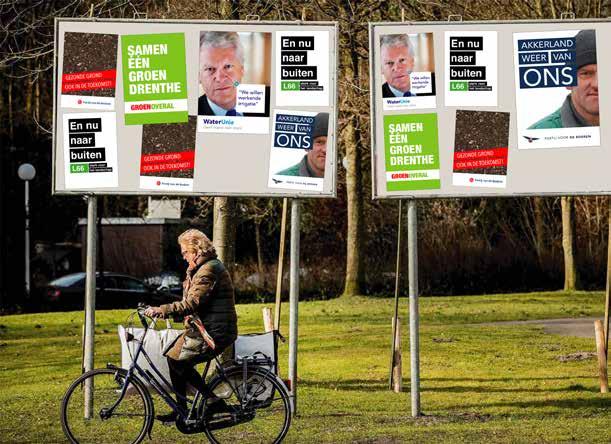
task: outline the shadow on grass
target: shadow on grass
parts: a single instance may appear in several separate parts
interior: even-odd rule
[[[422,381],[461,381],[484,382],[513,382],[518,381],[555,380],[567,380],[578,379],[583,378],[592,379],[592,375],[572,375],[570,376],[554,377],[550,376],[532,377],[513,377],[491,378],[436,378],[423,378]]]
[[[593,378],[587,374],[582,376],[552,377],[506,378],[427,378],[421,380],[422,385],[421,392],[447,392],[452,393],[483,392],[514,393],[512,392],[537,393],[568,392],[577,391],[597,392],[596,390],[573,384],[564,387],[536,388],[520,388],[468,385],[453,385],[437,387],[426,387],[427,383],[449,381],[447,382],[483,383],[504,382],[518,384],[529,381],[551,381],[574,380],[582,378],[589,380]],[[298,382],[303,386],[335,390],[356,391],[389,391],[388,379],[353,379],[333,381],[315,381],[306,379]],[[404,391],[409,391],[409,374],[404,379]]]
[[[536,409],[553,407],[553,408],[574,410],[579,409],[590,409],[595,408],[604,410],[601,414],[608,415],[608,411],[610,404],[609,399],[605,397],[586,397],[588,398],[568,399],[553,399],[537,401],[514,401],[486,403],[484,407],[510,407],[522,409]],[[481,409],[483,405],[479,404],[468,404],[459,406],[466,409],[472,408]],[[546,415],[550,414],[546,412]]]

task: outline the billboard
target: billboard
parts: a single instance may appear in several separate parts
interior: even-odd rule
[[[293,197],[336,197],[337,50],[337,25],[333,22],[234,22],[60,19],[55,24],[55,45],[53,194],[116,194],[149,195],[153,194]]]
[[[607,81],[611,68],[603,44],[611,35],[611,20],[564,20],[560,21],[398,23],[370,23],[370,73],[373,198],[429,198],[452,197],[591,194],[611,194],[611,125],[605,125],[601,116],[611,116],[611,82]]]

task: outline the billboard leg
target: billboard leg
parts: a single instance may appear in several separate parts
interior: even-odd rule
[[[609,340],[609,314],[611,302],[611,197],[608,197],[608,247],[607,270],[607,277],[605,297],[604,329],[604,344],[605,352],[608,358],[609,352],[608,346]]]
[[[86,280],[85,289],[85,327],[84,350],[84,371],[92,370],[94,366],[94,337],[95,315],[96,270],[97,234],[96,230],[97,208],[97,196],[90,195],[88,199],[87,230]],[[92,381],[90,377],[86,382],[84,394],[84,416],[88,419],[92,418],[93,412],[93,388],[91,385]]]
[[[282,291],[283,269],[285,250],[286,222],[287,215],[288,199],[284,197],[283,202],[281,225],[280,242],[278,263],[276,287],[274,321],[274,329],[278,331],[280,330],[281,302]]]
[[[25,279],[26,297],[30,299],[31,293],[30,260],[30,225],[29,202],[29,180],[24,180],[25,186]]]
[[[408,253],[409,259],[408,263],[409,285],[409,312],[410,334],[410,362],[411,384],[411,409],[413,418],[420,416],[420,380],[419,357],[419,323],[418,300],[418,264],[417,241],[417,205],[414,199],[408,201]]]
[[[392,335],[391,358],[390,366],[389,389],[393,390],[393,388],[397,382],[395,379],[396,368],[400,368],[400,362],[397,362],[397,357],[400,356],[400,346],[397,348],[397,339],[400,338],[400,332],[397,336],[397,330],[399,329],[398,316],[399,295],[400,277],[402,241],[401,237],[402,227],[402,200],[399,200],[397,239],[397,252],[396,263],[395,284],[394,307],[394,311],[392,321]],[[400,369],[398,372],[400,379],[401,375]]]
[[[289,306],[289,365],[288,376],[290,383],[290,392],[293,399],[293,415],[296,416],[297,410],[297,367],[298,323],[299,280],[299,269],[300,215],[300,203],[298,199],[292,199],[291,204],[290,250],[290,283]]]

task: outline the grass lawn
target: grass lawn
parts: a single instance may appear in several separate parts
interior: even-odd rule
[[[423,417],[413,420],[410,409],[407,300],[402,298],[404,393],[396,394],[387,390],[393,299],[353,298],[301,303],[299,309],[299,360],[298,417],[293,423],[286,442],[314,443],[323,442],[393,443],[398,442],[482,442],[494,443],[554,442],[611,443],[611,396],[599,394],[596,359],[561,363],[556,357],[579,351],[595,351],[594,340],[548,335],[535,325],[476,325],[495,321],[590,316],[602,316],[604,302],[602,293],[579,292],[420,298],[421,398]],[[0,443],[64,442],[59,419],[59,403],[65,389],[80,373],[82,312],[3,316],[0,320]],[[128,310],[99,311],[96,316],[96,366],[104,366],[106,362],[121,363],[116,326],[126,320]],[[241,333],[262,331],[261,305],[239,305],[238,310]],[[176,429],[154,424],[153,443],[206,442],[203,435],[181,435]],[[288,345],[280,344],[281,373],[286,371]],[[283,334],[288,332],[288,307],[283,305]],[[168,409],[156,403],[157,413]]]

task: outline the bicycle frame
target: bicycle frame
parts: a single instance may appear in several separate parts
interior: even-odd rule
[[[144,341],[148,332],[151,328],[155,329],[157,319],[153,318],[150,325],[146,321],[143,315],[138,311],[138,315],[144,328],[144,332],[140,340],[134,336],[126,338],[127,342],[136,341],[138,345],[132,359],[132,363],[127,370],[127,374],[119,397],[115,403],[106,411],[109,416],[123,399],[127,391],[130,379],[139,377],[151,386],[173,410],[186,420],[193,414],[193,411],[198,402],[203,395],[197,390],[193,402],[187,397],[177,393],[173,388],[172,384],[164,377],[155,365],[144,348]],[[190,409],[186,410],[179,406],[170,393],[165,388],[163,384],[170,388],[171,392],[179,399],[185,400],[187,404],[191,403]],[[137,363],[141,353],[155,373],[154,374],[143,368]],[[212,361],[207,361],[205,369],[201,377],[205,380]],[[218,366],[218,361],[215,356],[214,358]],[[109,366],[112,368],[118,368],[114,366]]]
[[[161,397],[164,401],[169,406],[183,418],[185,424],[194,424],[202,419],[198,417],[192,419],[194,411],[200,400],[204,395],[197,390],[193,401],[175,391],[170,383],[161,373],[155,365],[144,348],[144,341],[150,329],[155,328],[157,319],[153,318],[149,326],[143,315],[138,310],[137,313],[144,328],[144,332],[140,339],[128,332],[127,342],[136,341],[138,345],[132,359],[132,363],[127,371],[120,395],[114,404],[103,412],[104,416],[109,417],[125,397],[131,378],[140,378],[149,384]],[[241,397],[240,402],[242,409],[250,403],[263,382],[259,382],[250,395],[247,394],[247,379],[248,369],[254,369],[264,376],[273,373],[269,358],[264,355],[264,359],[255,356],[243,358],[242,363],[232,360],[235,364],[232,368],[241,367],[243,372],[242,383],[242,392],[245,396]],[[238,393],[237,388],[227,376],[227,372],[220,363],[217,356],[214,356],[217,372],[229,385],[234,392]],[[192,405],[186,410],[179,405],[165,388],[163,384],[178,398]],[[154,373],[144,369],[136,362],[142,353]],[[205,382],[212,360],[206,363],[202,378]],[[119,368],[109,364],[109,368]]]

